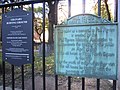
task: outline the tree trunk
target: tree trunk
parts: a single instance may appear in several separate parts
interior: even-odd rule
[[[111,21],[111,17],[108,4],[107,5],[108,0],[104,0],[105,5],[108,17],[108,20]]]
[[[48,30],[49,34],[48,42],[49,44],[53,44],[54,40],[53,39],[53,25],[57,23],[57,13],[56,15],[57,11],[56,6],[58,3],[59,2],[55,2],[53,3],[52,1],[48,1],[49,11],[48,17],[49,21],[49,26]]]

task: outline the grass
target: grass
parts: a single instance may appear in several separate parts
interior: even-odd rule
[[[45,57],[45,64],[46,66],[45,65],[46,69],[47,74],[53,74],[54,72],[54,54],[49,55],[51,56]],[[35,70],[38,72],[42,72],[43,66],[43,61],[42,57],[39,57],[38,53],[33,54],[35,55],[35,60],[34,64],[35,66]]]
[[[43,60],[41,56],[40,58],[38,52],[35,52],[34,55],[35,59],[34,64],[34,71],[35,69],[34,74],[37,75],[42,75],[43,73]],[[46,64],[45,63],[46,67],[45,65],[46,69],[46,74],[53,75],[54,73],[54,54],[49,55],[51,56],[45,57],[46,62],[45,60],[45,62]],[[6,70],[5,68],[6,78],[6,86],[12,85],[11,84],[12,80],[11,82],[12,73],[11,68],[11,64],[10,64],[6,62],[5,65]],[[32,77],[32,65],[31,64],[27,64],[25,65],[24,66],[24,78],[27,79]],[[16,67],[14,67],[14,71],[15,75],[14,73],[15,77],[14,75],[16,82],[17,82],[21,81],[21,67],[14,66]],[[0,86],[2,83],[2,74],[0,74]],[[2,53],[0,53],[0,64],[2,61]]]
[[[38,75],[42,75],[43,71],[42,73],[43,68],[42,64],[43,66],[43,60],[41,56],[40,58],[38,52],[36,52],[34,53],[35,59],[34,64],[35,68],[34,66],[35,70],[35,75],[38,74]],[[51,55],[45,58],[46,62],[45,60],[46,64],[46,74],[53,75],[54,73],[54,53],[51,54]],[[15,80],[16,84],[15,82],[15,87],[21,88],[21,67],[19,67],[15,66],[14,73],[15,71],[14,78],[15,76]],[[6,80],[5,79],[6,83],[6,86],[10,86],[11,88],[11,82],[12,84],[11,77],[12,77],[11,70],[11,65],[7,63],[6,64],[6,76],[5,74],[6,78],[5,76]],[[25,80],[26,80],[30,79],[32,75],[31,70],[32,67],[31,64],[26,64],[28,65],[24,65],[24,76]],[[79,83],[81,82],[81,78],[76,77],[72,77],[71,81],[74,82],[79,82]],[[61,75],[60,77],[59,75],[59,81],[62,82],[62,83],[67,81],[67,77],[65,77]],[[1,86],[3,82],[2,81],[2,75],[0,75],[0,84]],[[1,53],[0,54],[0,61],[2,60]],[[107,88],[109,87],[107,86],[106,86]],[[109,90],[111,90],[110,88]]]
[[[42,76],[43,70],[43,60],[41,56],[40,58],[38,52],[35,52],[34,55],[35,59],[34,62],[34,66],[35,74],[41,74]],[[45,65],[46,73],[47,74],[52,74],[53,76],[54,72],[54,55],[53,52],[50,56],[46,57],[45,58],[45,64],[46,66]],[[24,66],[24,70],[25,74],[31,74],[32,65],[31,64],[27,64],[25,65]],[[11,64],[10,64],[6,62],[5,66],[6,70],[5,69],[6,73],[7,74],[11,74]],[[21,74],[21,67],[19,67],[15,66],[15,74]],[[2,53],[0,53],[0,64],[2,67]]]

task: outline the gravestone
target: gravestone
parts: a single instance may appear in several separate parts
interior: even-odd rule
[[[45,57],[51,56],[50,55],[52,52],[52,48],[51,50],[50,44],[49,44],[45,42]],[[39,50],[39,56],[42,57],[43,55],[43,43],[44,42],[40,43],[39,48],[38,52]]]
[[[116,23],[113,23],[100,17],[90,14],[84,14],[80,15],[77,15],[70,18],[60,25],[56,25],[54,29],[55,29],[54,33],[55,37],[55,64],[56,68],[55,69],[56,74],[59,74],[69,76],[91,77],[96,78],[112,79],[115,80],[117,79],[118,55],[118,42],[118,27]]]

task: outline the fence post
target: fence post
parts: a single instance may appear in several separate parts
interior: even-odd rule
[[[118,0],[118,90],[120,90],[120,0]]]

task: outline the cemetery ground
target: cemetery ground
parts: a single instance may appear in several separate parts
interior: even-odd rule
[[[50,56],[46,57],[46,90],[55,90],[55,83],[54,66],[54,56],[53,52]],[[34,64],[35,71],[34,76],[35,74],[35,90],[43,90],[42,84],[43,80],[42,75],[42,57],[39,57],[39,55],[36,51],[35,54],[35,60]],[[29,63],[28,65],[24,65],[24,78],[25,90],[32,90],[32,73],[31,66]],[[19,88],[17,89],[15,90],[21,90],[21,83],[22,85],[21,78],[21,67],[16,67],[15,65],[15,71],[14,69],[15,75],[15,88]],[[58,76],[58,90],[67,90],[68,86],[68,83],[67,76]],[[82,84],[82,79],[79,77],[72,77],[71,80],[71,86],[72,90],[81,90]],[[12,78],[11,73],[11,65],[7,63],[6,64],[6,76],[5,74],[6,79],[5,84],[6,82],[6,87],[8,87],[9,89],[7,90],[13,90],[11,89],[9,88],[13,86],[10,84],[12,83],[11,76]],[[97,79],[93,78],[86,78],[85,81],[85,86],[86,90],[96,90],[96,85],[97,87],[96,83]],[[100,86],[100,90],[112,90],[112,84],[111,82],[107,80],[102,80],[101,78]],[[0,90],[2,90],[2,71],[0,74]],[[1,52],[0,54],[0,64],[1,62]]]

